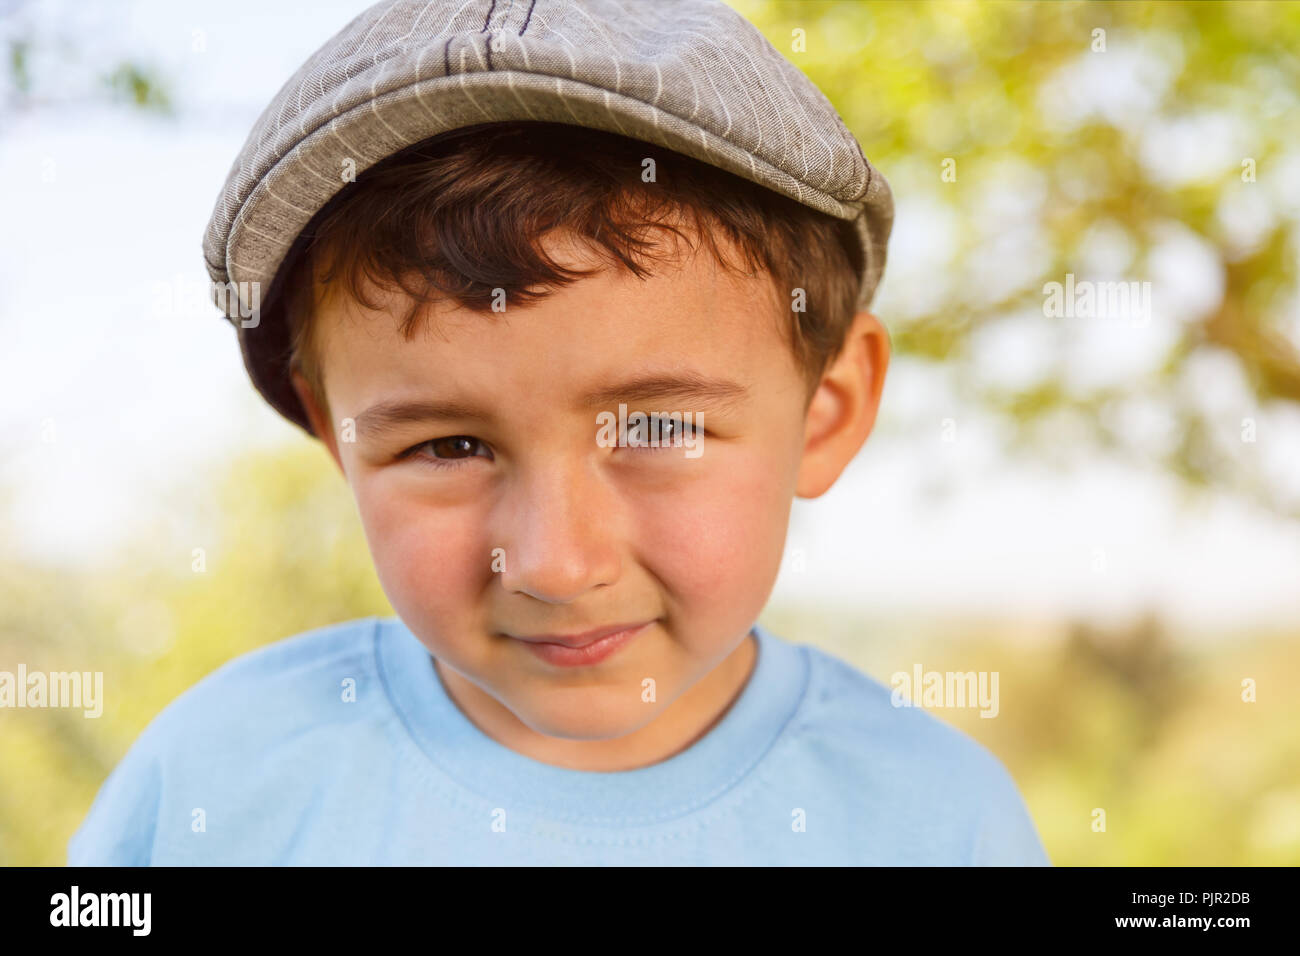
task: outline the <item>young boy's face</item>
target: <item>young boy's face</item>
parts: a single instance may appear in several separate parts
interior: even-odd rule
[[[669,723],[684,727],[724,707],[747,677],[754,651],[747,632],[765,604],[781,563],[792,496],[818,496],[831,484],[871,430],[887,353],[883,329],[863,312],[838,370],[806,406],[807,387],[787,340],[788,306],[766,275],[736,276],[703,249],[640,279],[612,267],[555,291],[543,301],[486,315],[442,304],[409,343],[396,326],[410,300],[376,291],[377,313],[341,296],[325,297],[315,312],[331,422],[314,423],[351,485],[381,583],[395,610],[437,659],[444,683],[480,726],[518,719],[520,732],[577,741],[609,740],[636,733],[682,699]],[[618,414],[620,401],[630,413],[691,413],[702,431],[697,448],[608,446],[598,441],[600,412]],[[626,624],[645,626],[600,660],[531,643],[528,638],[575,635]],[[585,269],[600,262],[577,243],[552,233],[546,249],[559,263]],[[299,392],[313,417],[320,415],[300,379]],[[348,418],[355,420],[355,441],[344,430]]]

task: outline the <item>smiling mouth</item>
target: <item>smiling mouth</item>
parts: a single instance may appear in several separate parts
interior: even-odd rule
[[[606,659],[644,632],[655,621],[651,620],[640,623],[616,625],[576,634],[564,635],[509,636],[525,645],[534,654],[549,663],[559,666],[590,666]]]

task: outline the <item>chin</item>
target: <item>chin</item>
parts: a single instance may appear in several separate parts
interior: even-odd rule
[[[524,705],[511,707],[516,716],[534,731],[551,737],[590,741],[616,739],[637,731],[651,722],[661,709],[659,704],[641,702],[639,695],[621,691],[589,687],[546,692]]]

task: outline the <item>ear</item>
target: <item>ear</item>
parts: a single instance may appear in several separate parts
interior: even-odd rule
[[[829,489],[865,442],[875,423],[891,351],[888,332],[873,314],[863,311],[856,314],[839,354],[826,370],[810,402],[805,422],[804,446],[796,483],[796,495],[815,499]]]
[[[300,372],[293,370],[291,374],[292,383],[316,436],[320,439],[341,471],[346,474],[338,449],[336,434],[332,424],[317,402],[312,390]]]

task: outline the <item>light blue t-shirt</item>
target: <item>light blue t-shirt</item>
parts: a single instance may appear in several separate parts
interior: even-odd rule
[[[981,744],[918,708],[892,707],[890,689],[835,657],[806,645],[793,645],[756,624],[757,662],[747,685],[719,722],[690,748],[656,765],[624,772],[577,771],[544,764],[506,748],[479,731],[446,695],[430,655],[399,618],[372,617],[320,628],[240,656],[183,693],[153,720],[105,782],[67,850],[70,865],[588,864],[593,865],[1050,865],[1019,792],[1002,764]]]

